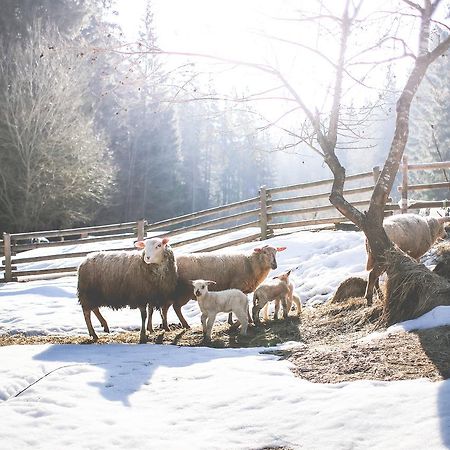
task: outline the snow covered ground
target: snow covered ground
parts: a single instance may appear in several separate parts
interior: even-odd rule
[[[118,344],[114,345],[57,345],[11,346],[0,348],[0,423],[1,449],[39,448],[46,449],[113,448],[184,449],[254,449],[279,446],[307,449],[450,449],[450,381],[435,383],[425,380],[390,382],[363,381],[333,385],[314,384],[294,377],[288,368],[290,363],[262,353],[262,349],[220,349],[167,346]],[[288,247],[278,258],[279,267],[272,275],[289,268],[295,268],[292,278],[304,304],[308,306],[325,301],[344,278],[364,274],[364,241],[361,233],[338,231],[302,232],[272,239],[271,244]],[[76,297],[76,277],[65,277],[61,279],[0,285],[0,333],[53,334],[88,334]],[[440,306],[421,318],[392,327],[390,331],[450,324],[450,308]],[[104,314],[113,332],[139,327],[140,317],[137,311],[124,310],[117,312],[105,309]],[[199,311],[195,302],[189,302],[183,312],[190,324],[199,324]],[[258,243],[241,245],[239,249],[252,249]],[[168,321],[178,322],[171,309]]]

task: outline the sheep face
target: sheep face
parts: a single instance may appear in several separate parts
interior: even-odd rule
[[[285,247],[277,247],[277,248],[270,246],[267,245],[261,248],[255,248],[253,252],[259,254],[264,261],[266,266],[269,267],[274,270],[277,268],[276,255],[277,251],[283,251],[287,248]]]
[[[200,297],[204,295],[208,292],[208,286],[214,284],[216,284],[216,282],[209,280],[204,280],[198,279],[200,280],[195,280],[191,281],[192,287],[193,285],[194,294],[196,298]]]
[[[134,246],[139,249],[144,249],[144,254],[143,259],[146,264],[159,264],[162,262],[164,255],[164,251],[168,243],[168,239],[166,238],[162,239],[158,238],[154,238],[150,239],[147,239],[143,241],[137,241]]]
[[[272,278],[277,279],[278,279],[286,283],[289,283],[289,276],[291,272],[291,270],[288,270],[290,271],[281,274]]]

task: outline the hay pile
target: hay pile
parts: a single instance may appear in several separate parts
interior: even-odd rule
[[[450,305],[450,282],[430,270],[423,265],[418,263],[405,254],[394,249],[386,253],[386,271],[388,280],[386,287],[386,299],[383,310],[382,320],[388,325],[399,322],[416,318],[424,314],[439,305]]]
[[[330,300],[328,301],[331,303],[340,303],[350,298],[364,297],[367,283],[367,280],[359,277],[351,277],[340,283],[340,284]]]

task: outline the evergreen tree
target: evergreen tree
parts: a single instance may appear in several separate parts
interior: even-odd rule
[[[430,66],[426,77],[421,84],[412,105],[410,121],[410,136],[406,152],[410,163],[445,161],[450,161],[450,130],[448,126],[450,122],[450,53],[448,52],[443,55]],[[441,171],[430,171],[410,172],[411,182],[416,183],[450,181],[450,174],[448,170]],[[418,192],[413,195],[417,198],[450,198],[450,193],[448,189],[423,192]]]

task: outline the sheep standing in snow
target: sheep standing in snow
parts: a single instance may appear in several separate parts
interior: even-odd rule
[[[253,292],[257,287],[267,276],[271,269],[277,269],[276,253],[282,251],[287,247],[275,247],[266,245],[260,248],[256,248],[250,253],[200,253],[180,255],[176,257],[178,272],[178,283],[172,299],[161,308],[163,319],[163,326],[167,331],[167,311],[171,304],[184,328],[190,328],[182,314],[181,309],[193,296],[191,284],[191,280],[202,279],[215,280],[216,284],[211,286],[211,290],[239,289],[246,294]],[[151,315],[153,311],[149,311],[149,318],[147,329],[152,331]]]
[[[293,292],[290,288],[289,276],[291,271],[279,275],[270,280],[266,281],[257,288],[254,293],[253,300],[252,317],[255,325],[260,323],[259,317],[259,313],[262,308],[265,307],[268,302],[279,298],[283,306],[283,314],[284,318],[287,318],[288,312],[287,303],[289,295]],[[290,303],[292,306],[292,301]]]
[[[236,315],[240,324],[240,334],[245,336],[248,326],[248,300],[246,295],[241,291],[237,289],[231,289],[213,292],[208,292],[208,286],[217,284],[213,281],[197,279],[192,281],[193,291],[199,305],[201,312],[201,319],[204,337],[210,340],[213,325],[216,317],[219,312],[223,312],[227,313],[232,312]]]
[[[302,309],[301,301],[299,296],[294,293],[294,285],[292,281],[288,281],[288,295],[286,301],[287,315],[292,307],[293,302],[295,304],[297,312],[297,316],[300,316]],[[274,315],[274,319],[278,319],[280,304],[282,304],[281,298],[276,298],[275,301]],[[265,321],[269,320],[268,309],[269,303],[265,303],[267,304],[263,308],[263,316]]]
[[[140,343],[146,343],[145,323],[147,316],[147,305],[152,308],[162,306],[172,294],[176,286],[177,278],[176,261],[167,239],[154,238],[136,242],[135,246],[141,251],[105,252],[98,252],[88,255],[80,265],[78,271],[78,298],[82,308],[89,334],[94,340],[98,339],[91,322],[91,310],[97,316],[105,331],[109,332],[108,324],[100,313],[98,307],[107,306],[114,309],[120,309],[127,306],[140,309],[142,322],[140,334]]]
[[[417,260],[428,251],[435,242],[440,238],[444,238],[446,234],[444,227],[444,223],[450,220],[448,217],[439,218],[429,217],[425,217],[415,214],[403,214],[389,217],[384,220],[383,226],[390,240],[411,257]],[[374,260],[366,239],[367,261],[366,270],[370,270],[369,277],[366,288],[365,297],[370,304],[372,300],[374,287],[378,288],[379,276],[383,273],[384,269],[374,264]]]

